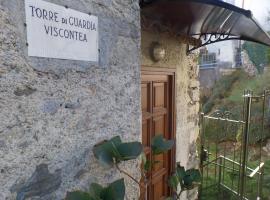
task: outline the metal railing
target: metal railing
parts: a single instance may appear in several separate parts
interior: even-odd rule
[[[230,195],[234,195],[233,199],[242,200],[254,200],[256,195],[256,200],[262,199],[263,195],[263,180],[265,171],[265,164],[262,158],[262,153],[263,139],[265,131],[266,112],[267,102],[270,104],[270,91],[265,90],[262,95],[255,95],[250,91],[245,91],[243,97],[244,101],[243,106],[243,120],[235,120],[231,112],[225,112],[217,111],[210,115],[201,114],[200,141],[200,168],[203,175],[202,184],[199,193],[199,199],[203,199],[211,192],[217,196],[210,198],[205,198],[206,200],[219,199],[226,200],[231,199]],[[251,147],[250,142],[250,137],[255,135],[257,138],[257,158],[251,163],[249,153]],[[254,134],[254,127],[251,131],[254,122],[253,117],[253,113],[258,111],[260,108],[261,116],[256,123],[261,125],[256,128]],[[248,188],[252,185],[252,195]],[[253,105],[258,104],[254,111]],[[270,109],[268,109],[269,115],[270,113]],[[219,127],[216,129],[212,127]]]
[[[229,170],[233,172],[240,173],[240,171],[234,168],[229,167],[222,163],[226,163],[223,161],[227,161],[236,165],[241,168],[242,166],[240,163],[228,158],[221,155],[217,158],[212,160],[211,161],[204,164],[203,167],[205,167],[209,165],[214,165],[218,167],[218,180],[217,185],[220,191],[221,187],[222,187],[226,190],[227,190],[233,194],[243,199],[247,200],[249,199],[243,196],[241,197],[241,195],[239,192],[240,188],[238,187],[237,191],[233,189],[229,186],[222,182],[222,175],[223,169]],[[259,180],[260,188],[262,188],[263,179],[264,173],[264,167],[265,163],[263,161],[261,164],[254,169],[250,168],[251,167],[246,166],[247,171],[250,171],[250,174],[248,174],[244,175],[248,178],[254,178],[256,174],[257,175],[259,176]],[[262,197],[262,190],[259,190],[258,197],[257,195],[257,200],[260,200]]]

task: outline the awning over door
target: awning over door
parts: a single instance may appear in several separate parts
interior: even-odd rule
[[[255,42],[270,46],[270,38],[268,34],[253,17],[251,11],[242,9],[233,5],[217,0],[142,0],[142,13],[146,18],[160,21],[161,23],[168,24],[174,28],[179,34],[186,34],[203,40],[203,43],[199,46],[190,50],[192,50],[205,45],[220,41],[236,39],[239,40],[243,40]]]

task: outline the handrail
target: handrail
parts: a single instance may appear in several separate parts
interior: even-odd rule
[[[221,156],[218,157],[221,158],[235,164],[239,166],[243,166],[241,164],[235,161],[221,155]],[[246,168],[250,171],[254,171],[254,169],[248,167]]]
[[[224,167],[225,166],[221,165],[215,162],[218,161],[216,160],[223,159],[230,162],[235,164],[239,166],[243,166],[241,164],[235,161],[221,155],[222,156],[217,157],[217,158],[212,160],[212,161],[207,162],[203,167],[207,166],[209,164],[215,164],[215,165]],[[247,170],[251,171],[251,175],[246,175],[251,178],[254,177],[255,174],[257,174],[261,175],[261,170],[264,166],[266,164],[262,162],[256,169],[253,169],[249,167],[247,167]],[[225,167],[227,169],[233,170],[233,169],[229,168],[230,167]],[[234,170],[235,171],[239,172],[239,171],[235,169]]]
[[[243,121],[233,120],[226,118],[215,117],[209,116],[204,116],[204,118],[216,120],[225,121],[239,123],[245,124],[245,122]]]
[[[255,169],[253,171],[248,177],[252,178],[254,175],[258,173],[260,174],[262,173],[258,171],[262,171],[260,170],[264,167],[265,163],[261,162],[263,163],[259,163],[261,164]]]

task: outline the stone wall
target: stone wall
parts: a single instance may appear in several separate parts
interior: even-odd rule
[[[115,135],[121,135],[125,141],[140,140],[141,136],[140,87],[140,18],[139,0],[78,0],[74,1],[58,0],[47,0],[60,5],[66,5],[70,8],[87,13],[91,13],[99,17],[99,29],[100,59],[99,64],[66,60],[39,58],[29,58],[27,54],[24,4],[22,0],[0,0],[0,7],[0,123],[0,200],[6,200],[43,199],[54,200],[63,199],[67,191],[78,189],[87,189],[92,181],[97,181],[104,184],[121,176],[113,170],[106,171],[99,166],[92,155],[92,148],[94,144]],[[138,188],[133,183],[127,181],[128,187],[128,199],[138,199]],[[126,166],[135,176],[139,178],[138,170],[141,166],[136,162],[129,162]]]
[[[144,30],[142,33],[142,53],[141,58],[143,67],[154,67],[173,68],[176,72],[176,161],[187,168],[198,167],[198,160],[196,148],[196,142],[199,131],[198,121],[199,123],[199,94],[200,96],[199,87],[198,74],[199,72],[197,60],[198,56],[197,54],[186,55],[186,45],[181,42],[178,37],[168,33],[165,33],[154,30]],[[154,62],[151,58],[149,50],[153,42],[158,42],[163,45],[166,51],[165,59],[159,62]],[[196,198],[196,191],[189,193],[187,199],[191,200]]]

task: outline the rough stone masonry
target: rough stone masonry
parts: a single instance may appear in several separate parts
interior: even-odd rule
[[[63,199],[67,191],[78,189],[87,189],[91,182],[96,181],[103,184],[117,179],[120,175],[113,170],[107,171],[99,167],[92,154],[93,145],[114,135],[120,135],[125,141],[140,140],[141,119],[140,104],[140,54],[140,10],[138,0],[46,0],[61,5],[86,13],[91,13],[99,17],[99,39],[100,49],[99,64],[76,61],[41,58],[31,58],[27,56],[26,34],[24,4],[24,0],[0,0],[0,157],[0,200],[46,199],[51,200]],[[127,199],[138,199],[138,188],[133,183],[126,180],[128,187]],[[129,168],[135,176],[139,178],[138,170],[141,166],[136,162],[129,162],[125,167]]]

